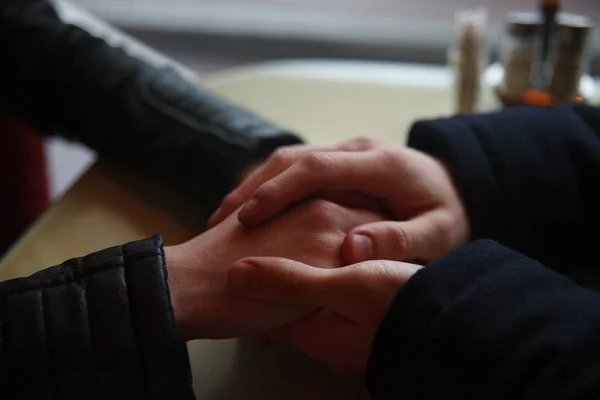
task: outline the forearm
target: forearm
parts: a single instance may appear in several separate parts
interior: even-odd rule
[[[184,186],[202,194],[202,200],[212,207],[236,184],[240,174],[250,165],[266,157],[278,146],[299,143],[300,139],[204,91],[172,70],[153,67],[77,27],[62,22],[46,1],[32,0],[8,1],[3,7],[0,42],[6,60],[1,67],[3,88],[0,99],[4,104],[25,117],[44,132],[57,133],[82,142],[106,157],[137,165],[179,180]]]
[[[538,399],[595,398],[600,392],[600,295],[580,288],[567,279],[520,255],[492,242],[480,241],[466,246],[416,274],[397,295],[377,334],[367,376],[370,389],[376,399],[413,398],[434,398],[441,395],[459,398],[483,398],[496,399],[519,398]]]
[[[491,238],[543,262],[550,267],[563,269],[574,265],[585,267],[594,245],[586,230],[595,227],[600,221],[600,192],[594,189],[600,178],[600,110],[587,107],[561,106],[555,109],[524,107],[483,115],[467,115],[434,121],[419,122],[412,129],[409,144],[441,159],[453,172],[467,208],[474,239]]]
[[[50,394],[60,398],[91,397],[103,397],[115,399],[148,398],[153,399],[172,398],[193,399],[186,347],[176,331],[167,282],[167,273],[160,236],[100,251],[42,271],[30,277],[17,279],[0,283],[0,308],[2,312],[0,352],[0,392],[14,393],[16,398],[46,397]]]

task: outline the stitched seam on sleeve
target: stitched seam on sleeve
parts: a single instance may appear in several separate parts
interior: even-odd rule
[[[80,271],[70,271],[67,273],[50,278],[46,277],[40,278],[39,285],[28,288],[23,288],[17,284],[14,288],[10,287],[4,289],[3,294],[7,296],[9,295],[20,294],[64,285],[69,283],[81,281],[81,280],[92,276],[97,273],[103,272],[113,268],[121,268],[125,265],[121,262],[116,264],[96,268],[90,267],[84,274]],[[159,254],[150,254],[135,261],[140,262],[153,257],[155,257]]]
[[[165,259],[164,248],[161,248],[160,259],[160,267],[161,273],[164,279],[163,292],[168,302],[170,309],[173,310],[170,320],[171,326],[174,332],[178,332],[176,325],[175,316],[175,312],[173,306],[168,284],[168,271],[166,267],[166,263]]]
[[[47,355],[46,364],[48,376],[48,380],[50,388],[48,393],[52,399],[58,399],[60,398],[58,390],[56,370],[53,365],[54,357],[53,347],[48,333],[50,324],[49,323],[50,314],[47,314],[47,293],[45,290],[41,292],[42,299],[41,303],[42,307],[42,314],[44,334],[44,340],[46,344],[46,351]]]
[[[94,330],[92,328],[92,319],[88,301],[88,292],[86,283],[85,279],[81,279],[81,286],[84,293],[84,308],[87,318],[87,326],[90,343],[90,363],[92,371],[92,380],[94,388],[94,392],[97,392],[98,385],[97,378],[97,374],[95,361],[96,355],[96,348],[94,344],[95,343],[93,335]]]
[[[0,373],[4,373],[8,367],[7,358],[7,349],[8,347],[6,341],[7,336],[6,335],[6,331],[4,328],[6,325],[7,320],[6,315],[4,303],[4,298],[0,302]],[[2,382],[2,379],[0,379],[0,382]]]
[[[170,314],[170,322],[172,331],[177,335],[181,337],[177,328],[175,317],[175,312],[173,307],[170,293],[170,289],[168,283],[168,270],[166,264],[166,258],[164,253],[164,249],[161,245],[160,260],[160,264],[163,280],[163,291],[165,295],[168,302],[169,306],[172,311]],[[183,356],[186,360],[187,364],[187,382],[191,387],[193,384],[193,378],[192,376],[189,355],[187,352],[187,346]]]
[[[126,268],[127,260],[123,245],[119,246],[119,248],[123,261],[123,272],[126,298],[129,311],[131,327],[138,351],[138,357],[140,365],[140,387],[143,392],[145,392],[147,387],[145,383],[146,373],[146,363],[145,356],[141,342],[141,338],[138,326],[135,322],[129,289],[128,269]],[[146,397],[146,392],[142,397],[142,398]],[[145,257],[142,259],[146,259],[149,257]]]

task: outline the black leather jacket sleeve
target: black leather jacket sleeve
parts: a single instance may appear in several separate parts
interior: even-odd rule
[[[80,141],[98,152],[100,156],[139,166],[178,180],[184,188],[200,194],[200,200],[213,208],[234,185],[241,172],[250,164],[266,157],[277,147],[302,142],[298,137],[271,125],[258,117],[220,99],[186,80],[172,69],[155,67],[129,55],[121,48],[113,47],[78,27],[62,22],[47,0],[0,0],[0,51],[2,55],[0,66],[0,103],[23,116],[36,127],[49,134],[58,134]]]
[[[160,235],[149,239],[103,250],[84,257],[69,260],[60,265],[42,271],[30,277],[0,282],[0,394],[7,399],[39,399],[43,398],[64,399],[99,398],[112,399],[194,399],[186,345],[176,331],[167,280],[167,271]]]

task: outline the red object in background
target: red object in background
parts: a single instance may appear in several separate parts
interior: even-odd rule
[[[43,137],[25,121],[5,110],[0,109],[0,257],[8,248],[36,219],[47,207],[50,202],[49,187],[46,164],[45,146]]]

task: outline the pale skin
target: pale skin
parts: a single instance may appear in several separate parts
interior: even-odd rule
[[[287,259],[275,258],[253,258],[239,261],[229,271],[230,286],[253,298],[294,305],[318,307],[318,311],[301,320],[270,331],[270,337],[295,347],[329,367],[334,372],[347,375],[363,376],[376,330],[394,295],[422,266],[393,260],[437,260],[466,242],[470,235],[469,223],[464,205],[450,173],[441,162],[423,153],[401,146],[384,146],[376,141],[358,139],[362,150],[327,149],[299,146],[282,149],[251,175],[237,188],[225,198],[220,208],[211,219],[210,225],[217,224],[224,218],[236,215],[244,226],[260,226],[302,199],[325,196],[345,202],[359,194],[363,203],[388,215],[388,220],[371,222],[354,228],[346,235],[342,251],[345,261],[351,265],[334,270],[318,270],[309,265]]]
[[[340,252],[340,247],[347,231],[360,224],[382,220],[382,216],[363,210],[351,210],[323,200],[313,200],[300,204],[288,213],[260,227],[248,228],[241,226],[233,215],[212,229],[186,243],[165,248],[172,302],[179,331],[185,339],[238,337],[267,330],[306,316],[313,308],[252,301],[229,290],[227,283],[228,268],[236,261],[248,256],[276,256],[293,258],[320,268],[334,268],[344,265]]]
[[[225,198],[221,206],[208,223],[214,225],[241,207],[237,217],[244,226],[258,225],[279,214],[296,201],[320,195],[326,190],[329,198],[337,193],[337,199],[354,198],[358,194],[390,216],[388,221],[367,224],[352,229],[347,236],[343,248],[344,261],[352,263],[373,259],[383,259],[404,261],[416,259],[430,261],[440,258],[467,241],[470,235],[469,223],[463,203],[450,173],[442,163],[429,155],[403,146],[385,145],[364,139],[354,139],[360,141],[362,150],[355,151],[325,150],[311,147],[295,146],[281,149]]]
[[[381,260],[364,262],[335,269],[319,269],[290,259],[254,257],[238,261],[229,271],[229,283],[232,288],[250,298],[308,308],[318,309],[302,320],[271,330],[268,336],[297,348],[308,356],[322,363],[336,374],[360,377],[364,375],[376,331],[395,294],[408,279],[422,267],[414,264]]]
[[[279,150],[264,164],[256,168],[224,201],[209,223],[211,230],[186,244],[166,249],[177,324],[186,339],[201,337],[230,337],[261,332],[299,349],[337,373],[360,376],[364,373],[374,335],[395,293],[421,266],[403,261],[415,259],[429,261],[442,257],[466,242],[470,236],[469,223],[463,203],[450,173],[441,162],[423,153],[401,146],[390,146],[366,139],[358,139],[333,146],[293,146]],[[324,245],[325,253],[314,252],[315,241],[306,240],[314,229],[308,229],[302,238],[268,244],[268,237],[282,231],[287,232],[322,221],[323,213],[310,222],[305,215],[293,217],[306,201],[321,201],[329,211],[340,212],[328,202],[314,198],[326,199],[355,208],[363,208],[368,215],[333,218],[334,224],[319,225],[318,231],[335,233],[335,240],[317,240],[317,245]],[[285,224],[286,217],[296,218],[300,225]],[[341,246],[341,252],[332,250],[335,245]],[[342,267],[335,270],[316,267]]]

